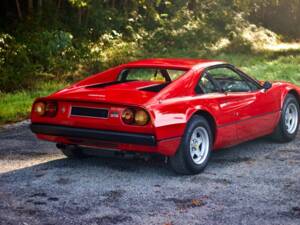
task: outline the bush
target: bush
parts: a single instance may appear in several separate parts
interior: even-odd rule
[[[62,31],[44,31],[39,33],[37,32],[32,34],[29,38],[25,39],[25,42],[30,50],[30,56],[35,64],[39,65],[40,69],[41,70],[37,72],[42,75],[53,74],[59,76],[66,71],[74,71],[76,64],[76,50],[73,46],[73,37],[70,33]]]
[[[92,59],[93,62],[97,62],[101,65],[101,69],[108,68],[123,63],[130,61],[136,58],[142,45],[139,45],[138,40],[134,41],[124,40],[123,35],[115,31],[110,34],[105,34],[100,37],[98,41],[90,43],[89,47]]]
[[[21,88],[29,88],[32,84],[32,80],[35,79],[35,75],[33,71],[36,69],[34,65],[32,65],[29,55],[29,52],[27,46],[23,44],[17,43],[14,37],[8,34],[2,33],[0,36],[0,92],[14,91]]]

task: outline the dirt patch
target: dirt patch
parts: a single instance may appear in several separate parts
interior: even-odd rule
[[[55,201],[59,201],[59,198],[55,197],[50,197],[46,200],[50,201],[54,201],[55,203]]]
[[[300,207],[293,207],[292,210],[291,209],[293,215],[299,218],[300,218]]]
[[[253,159],[249,157],[238,157],[236,158],[214,158],[213,157],[212,162],[219,163],[242,163],[247,162],[245,163],[250,163],[254,162],[254,159]]]
[[[284,161],[294,161],[292,162],[298,161],[299,163],[300,159],[300,150],[296,149],[282,149],[274,153],[271,153],[265,156],[265,159],[273,160]]]
[[[62,208],[59,208],[59,210],[61,210],[65,213],[73,216],[84,215],[89,212],[90,208],[89,205],[82,203],[81,203],[82,205],[77,204],[79,203],[74,202],[70,201],[72,202],[65,202]]]
[[[190,198],[179,199],[177,198],[168,198],[164,200],[166,201],[170,201],[175,203],[177,209],[180,210],[186,210],[190,208],[200,207],[205,205],[206,204],[203,199],[195,198],[196,199]]]
[[[36,205],[46,205],[47,203],[43,201],[34,201],[33,203]]]
[[[199,176],[195,176],[191,177],[190,182],[194,183],[198,183],[200,184],[204,182],[213,182],[217,184],[225,185],[229,185],[232,184],[232,181],[228,179],[224,178],[220,178],[213,176],[210,177],[198,175]]]
[[[298,207],[293,207],[288,211],[286,211],[278,213],[278,214],[289,218],[293,218],[300,219],[300,207],[296,206]]]
[[[54,144],[37,140],[27,127],[21,128],[7,131],[0,138],[0,165],[9,166],[10,170],[6,170],[0,174],[0,225],[21,224],[39,225],[72,224],[81,225],[90,224],[94,225],[103,224],[131,225],[146,224],[172,225],[187,224],[191,225],[206,224],[221,224],[226,225],[239,224],[252,225],[273,224],[296,225],[300,224],[300,186],[299,179],[300,171],[299,154],[300,132],[295,141],[287,144],[278,144],[265,141],[255,141],[223,151],[216,151],[212,156],[207,168],[200,175],[184,176],[176,175],[160,160],[151,159],[147,162],[136,159],[119,158],[99,156],[82,160],[67,160],[56,148]],[[7,150],[11,152],[11,158],[1,157]],[[13,160],[17,156],[22,160]]]
[[[38,192],[40,193],[35,193],[29,196],[30,198],[43,197],[47,197],[47,194],[43,192]]]
[[[62,177],[57,180],[56,181],[57,184],[62,185],[66,185],[71,183],[71,180],[68,178],[64,178]]]
[[[110,203],[118,201],[121,197],[122,199],[122,197],[125,192],[124,190],[112,190],[114,191],[109,191],[104,193],[103,196],[106,197],[104,201],[106,203]]]
[[[96,223],[98,225],[109,225],[120,224],[127,223],[132,221],[132,217],[123,215],[107,215],[105,216],[93,218],[90,222],[91,224]]]
[[[15,149],[11,149],[13,150],[2,151],[2,153],[0,150],[0,156],[2,157],[6,157],[11,159],[26,160],[28,158],[39,158],[44,156],[48,154],[47,153],[41,152],[33,152],[29,151],[19,152],[16,153]]]

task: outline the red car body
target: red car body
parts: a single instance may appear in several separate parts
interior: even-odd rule
[[[39,98],[34,102],[55,102],[57,106],[57,113],[54,117],[40,116],[33,109],[31,115],[31,127],[40,139],[68,145],[92,146],[101,149],[154,153],[159,153],[166,156],[174,155],[180,144],[188,122],[193,115],[199,114],[208,119],[214,134],[213,149],[218,149],[230,146],[272,133],[280,118],[282,106],[286,95],[290,92],[299,99],[300,89],[291,83],[281,82],[274,82],[268,91],[262,87],[254,91],[246,92],[198,94],[194,89],[206,69],[221,65],[236,68],[222,61],[210,60],[170,59],[148,59],[124,64],[87,78],[69,87],[43,98]],[[141,68],[179,69],[187,72],[158,92],[140,90],[157,83],[154,81],[135,81],[123,83],[112,83],[117,80],[119,73],[126,68]],[[146,110],[150,117],[150,122],[143,126],[132,125],[124,123],[121,117],[122,112],[129,107],[136,107]],[[100,118],[73,116],[70,112],[72,107],[107,109],[108,113],[107,118]]]

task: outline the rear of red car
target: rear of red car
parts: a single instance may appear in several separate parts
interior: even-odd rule
[[[155,134],[149,113],[141,107],[119,105],[115,104],[98,103],[79,101],[60,101],[45,99],[41,99],[36,101],[33,107],[31,119],[32,120],[31,129],[39,138],[64,144],[72,144],[88,146],[94,146],[107,149],[119,150],[155,151],[156,141]]]
[[[157,127],[154,126],[155,114],[147,105],[159,91],[156,91],[165,85],[159,82],[151,81],[139,81],[133,80],[129,82],[124,82],[114,81],[97,84],[93,83],[88,85],[75,85],[47,97],[38,99],[33,104],[31,116],[31,130],[41,139],[55,142],[61,145],[70,145],[96,147],[100,149],[122,151],[129,151],[155,153],[160,153],[164,155],[170,155],[174,153],[180,142],[180,138],[170,138],[164,139],[157,135]]]

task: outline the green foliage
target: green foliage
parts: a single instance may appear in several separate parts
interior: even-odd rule
[[[300,28],[299,24],[300,18],[300,0],[239,0],[234,0],[236,6],[238,10],[244,12],[245,18],[257,24],[260,24],[278,33],[286,36],[289,38],[299,38],[300,32]]]
[[[30,38],[25,39],[25,43],[30,50],[30,56],[34,61],[34,63],[38,65],[40,69],[39,74],[56,74],[59,76],[60,73],[64,73],[64,71],[73,71],[75,65],[73,65],[72,60],[75,60],[76,56],[76,51],[73,45],[72,41],[73,37],[70,33],[62,31],[51,31],[53,32],[46,31],[42,31],[44,32],[34,33],[28,37]]]
[[[25,45],[18,43],[15,38],[8,34],[3,34],[3,32],[0,36],[0,92],[7,91],[13,91],[25,87],[30,87],[31,82],[34,78],[32,72],[35,71],[35,66],[31,64],[31,60],[28,55],[29,54],[28,49]]]
[[[68,84],[65,83],[48,82],[44,83],[40,83],[36,85],[36,89],[32,91],[26,90],[17,91],[13,93],[0,93],[0,124],[14,122],[22,120],[25,118],[28,118],[31,108],[32,102],[35,98],[47,95],[50,93],[62,88]]]
[[[231,53],[212,55],[209,57],[228,61],[236,65],[249,74],[261,80],[268,80],[272,81],[279,80],[285,80],[293,82],[299,85],[300,83],[300,54],[299,51],[291,55],[289,52],[277,54],[261,54],[257,55],[251,54]],[[39,96],[45,96],[67,85],[67,83],[57,82],[50,82],[37,83],[35,90],[24,90],[13,93],[0,93],[0,124],[18,121],[28,118],[33,99]],[[186,52],[175,50],[168,52],[169,56],[191,57],[198,58],[204,57],[201,54],[189,51]]]
[[[97,41],[90,43],[89,47],[90,51],[92,57],[94,62],[98,62],[102,68],[108,68],[112,66],[115,66],[119,64],[124,63],[124,61],[128,61],[132,60],[137,57],[139,50],[138,40],[134,41],[125,41],[120,33],[114,31],[110,34],[105,34],[100,37]]]
[[[17,42],[15,38],[8,34],[0,34],[0,88],[1,92],[14,91],[19,89],[28,88],[34,89],[35,83],[44,80],[57,79],[55,80],[65,79],[67,74],[77,70],[78,66],[77,64],[80,59],[80,55],[79,50],[74,47],[72,41],[73,36],[69,33],[61,31],[55,31],[51,32],[46,31],[38,33],[34,33],[26,36],[25,40],[22,42]]]
[[[81,0],[68,0],[72,5],[78,8],[82,8],[87,7],[87,6],[89,2],[90,1],[85,0],[87,1]]]
[[[267,6],[275,9],[284,8],[283,0],[270,1],[262,0],[246,1],[236,0],[192,0],[188,1],[178,0],[173,1],[165,0],[126,0],[122,1],[112,0],[63,0],[57,1],[33,0],[33,10],[29,11],[25,4],[20,4],[22,16],[19,15],[14,1],[5,0],[0,3],[6,13],[0,16],[1,20],[0,37],[0,92],[11,92],[20,89],[34,89],[39,82],[47,82],[51,80],[72,82],[112,66],[132,60],[149,56],[158,57],[197,57],[210,54],[215,51],[212,47],[224,38],[230,42],[227,47],[221,50],[228,52],[241,52],[248,53],[253,51],[253,43],[265,42],[269,35],[262,27],[261,36],[256,35],[260,28],[256,27],[254,31],[248,30],[249,24],[244,18],[252,18],[255,11],[260,15]],[[291,12],[297,18],[297,10],[286,6],[285,13]],[[251,39],[244,36],[245,31],[255,37]],[[294,5],[299,4],[300,0],[292,0]],[[275,13],[267,12],[267,15],[273,15]]]

